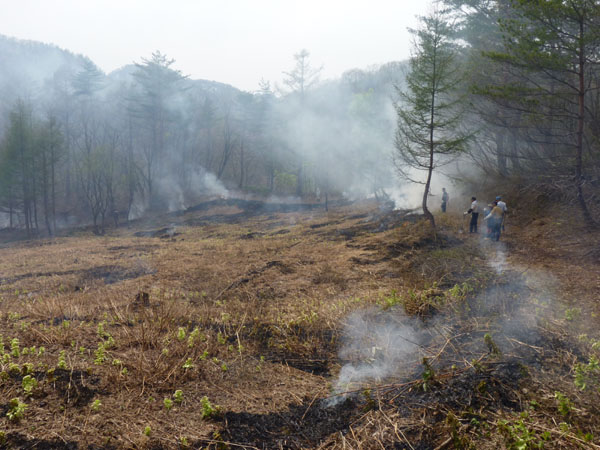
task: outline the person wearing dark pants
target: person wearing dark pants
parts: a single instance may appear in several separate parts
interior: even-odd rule
[[[477,202],[476,197],[472,197],[472,203],[470,208],[467,212],[471,214],[471,219],[469,228],[469,232],[472,233],[476,233],[478,232],[477,228],[479,212],[479,208]]]
[[[441,210],[444,214],[446,212],[447,204],[449,197],[449,196],[445,188],[443,188],[441,208]]]

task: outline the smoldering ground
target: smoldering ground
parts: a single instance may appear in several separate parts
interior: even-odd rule
[[[344,323],[342,344],[338,354],[342,367],[325,406],[330,406],[365,389],[417,380],[423,382],[434,372],[440,373],[472,368],[472,362],[490,355],[508,362],[517,360],[519,365],[540,366],[540,355],[530,349],[545,346],[544,326],[557,309],[557,282],[551,274],[516,264],[510,261],[506,244],[484,241],[479,250],[486,256],[487,280],[483,289],[477,293],[468,288],[464,290],[466,297],[462,303],[456,302],[427,317],[410,317],[405,314],[401,305],[384,310],[367,309],[353,312]],[[446,300],[455,300],[446,293]]]

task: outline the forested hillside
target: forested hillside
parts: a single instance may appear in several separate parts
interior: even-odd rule
[[[1,120],[0,203],[4,226],[24,228],[28,234],[52,234],[61,226],[91,223],[100,234],[109,221],[137,218],[147,210],[170,211],[183,209],[204,195],[228,195],[229,190],[265,195],[326,196],[330,191],[350,195],[381,194],[395,182],[389,167],[394,118],[390,95],[402,76],[400,64],[392,63],[369,71],[351,70],[340,80],[318,82],[319,71],[311,68],[306,50],[290,59],[291,70],[285,74],[285,86],[275,90],[265,81],[252,94],[215,81],[193,80],[178,71],[176,62],[158,51],[112,73],[104,74],[87,58],[75,56],[56,47],[3,38],[0,59],[13,63],[0,70],[1,87],[7,93]]]

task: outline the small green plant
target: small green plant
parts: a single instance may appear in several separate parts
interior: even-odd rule
[[[375,399],[373,397],[371,389],[367,389],[363,390],[362,395],[365,401],[365,405],[363,409],[364,412],[375,410],[377,406]]]
[[[591,356],[587,364],[578,363],[575,367],[575,378],[574,383],[576,387],[583,391],[589,386],[595,386],[600,383],[600,361],[595,356]]]
[[[105,331],[106,321],[101,321],[98,325],[97,330],[97,334],[99,338],[103,339],[109,336],[109,334]]]
[[[27,408],[27,404],[21,402],[19,398],[12,398],[9,403],[9,409],[6,415],[10,421],[17,422],[21,420],[24,416],[25,411]]]
[[[95,357],[94,362],[97,365],[102,365],[104,362],[106,358],[105,352],[105,348],[104,343],[100,342],[97,349],[95,353]]]
[[[65,350],[61,350],[59,353],[57,368],[65,370],[67,369],[66,358],[66,354]]]
[[[11,341],[11,355],[16,358],[18,358],[20,355],[19,339],[17,338],[13,338]]]
[[[259,361],[259,362],[256,367],[256,371],[258,372],[262,370],[262,366],[263,366],[265,360],[264,356],[261,355]]]
[[[513,424],[505,420],[500,420],[498,423],[499,428],[505,439],[506,447],[509,450],[519,450],[542,449],[544,448],[544,441],[547,441],[550,437],[550,433],[544,433],[540,436],[538,436],[535,430],[529,428],[523,420],[523,419],[517,421]]]
[[[199,336],[199,331],[198,327],[195,327],[193,331],[190,334],[188,338],[187,344],[189,348],[193,347],[194,344],[196,340]]]
[[[192,369],[194,366],[192,359],[193,358],[187,358],[187,359],[183,365],[182,367],[185,369]]]
[[[572,410],[572,404],[569,398],[560,392],[556,391],[555,394],[555,398],[557,402],[557,408],[560,414],[564,417],[568,417]]]
[[[34,389],[37,387],[38,383],[36,379],[30,375],[27,375],[23,377],[22,382],[22,386],[26,397],[31,395]]]
[[[500,356],[501,352],[489,333],[484,334],[484,341],[487,347],[490,354],[494,356]]]
[[[104,342],[104,346],[106,350],[115,346],[115,341],[114,339],[110,334],[107,339]]]
[[[398,294],[397,290],[393,289],[390,294],[391,295],[385,296],[383,297],[381,301],[382,307],[384,309],[388,309],[393,307],[402,303],[402,297],[398,295]]]
[[[170,411],[173,406],[173,401],[169,398],[164,398],[163,403],[164,406],[167,411]]]
[[[422,361],[423,367],[422,379],[423,379],[422,387],[424,391],[428,390],[430,384],[434,382],[435,378],[435,373],[432,367],[429,362],[428,358],[423,357]]]
[[[224,345],[225,345],[227,341],[225,337],[220,333],[222,332],[218,332],[217,336],[217,340],[219,344]]]
[[[100,408],[102,405],[101,401],[99,399],[95,399],[92,404],[91,407],[91,408],[94,412],[98,412],[100,409]]]
[[[174,399],[174,400],[177,404],[181,404],[183,400],[183,391],[178,389],[178,390],[175,391],[173,395]]]
[[[455,449],[465,449],[470,448],[468,444],[468,438],[461,436],[460,433],[461,424],[457,417],[451,412],[449,412],[446,417],[446,423],[450,428],[452,440]],[[475,418],[471,420],[476,420]]]
[[[179,327],[178,330],[177,334],[177,338],[180,342],[181,341],[185,340],[186,336],[186,329],[183,327]]]
[[[213,418],[217,416],[220,412],[220,407],[217,405],[212,405],[207,396],[203,396],[201,400],[202,416],[203,419]]]
[[[150,437],[152,432],[150,426],[146,426],[143,431],[143,434],[148,437]]]
[[[581,315],[581,308],[570,308],[565,310],[565,320],[570,321],[572,321],[578,319]]]

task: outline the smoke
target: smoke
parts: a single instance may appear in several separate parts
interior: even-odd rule
[[[168,212],[172,212],[185,209],[185,197],[183,188],[178,180],[172,176],[164,176],[156,180],[156,185],[158,189],[158,194],[155,195],[160,199],[161,203],[165,205]]]
[[[190,184],[191,191],[195,195],[199,195],[197,194],[212,196],[218,196],[223,198],[227,198],[231,195],[222,182],[217,178],[215,174],[208,172],[203,169],[197,169],[193,172]]]
[[[541,344],[543,323],[557,310],[557,281],[550,273],[517,264],[510,260],[507,247],[503,242],[481,241],[482,250],[487,256],[486,263],[497,278],[496,282],[460,307],[453,308],[424,322],[407,316],[394,309],[388,311],[371,309],[355,311],[345,320],[342,345],[339,351],[339,359],[344,362],[333,388],[332,395],[326,403],[329,407],[344,399],[348,392],[354,392],[373,383],[380,384],[386,379],[412,379],[422,356],[435,354],[440,366],[451,365],[447,361],[470,360],[484,354],[487,350],[483,337],[488,332],[503,353],[519,354],[519,348],[515,348],[515,342],[525,346],[519,358],[528,362],[527,346]],[[469,336],[450,346],[445,346],[452,338],[452,334]],[[452,356],[442,355],[444,351]]]
[[[189,172],[187,178],[177,178],[169,172],[162,176],[156,179],[155,186],[154,200],[159,207],[170,212],[181,211],[207,197],[215,197],[226,198],[230,197],[230,193],[221,181],[212,173],[208,172],[202,168],[197,168]],[[131,208],[129,215],[129,221],[142,217],[149,207],[146,197],[138,194]]]
[[[335,394],[340,394],[333,397],[332,404],[336,403],[344,398],[343,393],[360,387],[369,381],[378,382],[392,375],[396,375],[409,365],[411,361],[415,361],[420,348],[426,340],[425,331],[418,320],[407,317],[398,311],[390,312],[382,312],[374,309],[355,311],[347,318],[343,332],[343,345],[338,356],[343,360],[348,361],[342,368],[333,390]]]
[[[506,250],[506,245],[501,242],[497,242],[492,251],[491,255],[488,259],[488,263],[495,271],[499,275],[505,272],[508,267]]]

